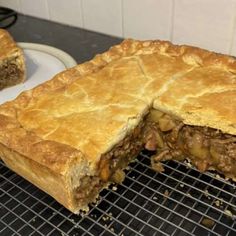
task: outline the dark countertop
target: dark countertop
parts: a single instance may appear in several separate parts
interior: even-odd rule
[[[78,63],[78,64],[91,59],[97,54],[105,51],[113,45],[120,43],[122,39],[94,32],[89,31],[82,29],[61,24],[24,15],[19,15],[16,24],[11,27],[8,30],[17,42],[24,42],[37,43],[44,44],[56,47],[66,52],[72,56]]]

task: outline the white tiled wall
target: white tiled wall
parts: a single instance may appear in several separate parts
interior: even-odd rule
[[[13,9],[15,10],[19,10],[20,6],[20,5],[19,1],[21,0],[0,0],[0,6],[8,7]]]
[[[80,0],[54,0],[47,0],[48,4],[48,9],[50,17],[51,20],[54,21],[70,25],[79,27],[83,27],[82,8],[82,4]]]
[[[33,15],[33,16],[42,18],[47,19],[49,19],[49,15],[48,6],[47,0],[19,0],[20,5],[19,10],[21,12],[25,14]],[[4,3],[5,1],[7,2],[9,0],[5,0]]]
[[[141,39],[153,39],[158,38],[170,40],[171,31],[172,25],[172,16],[173,4],[172,0],[123,0],[123,33],[124,37],[129,37]]]
[[[226,53],[230,50],[232,37],[234,24],[233,25],[235,14],[235,0],[175,0],[175,9],[173,23],[173,41],[177,43],[183,44],[183,43],[195,45],[202,47]]]
[[[159,39],[170,40],[175,43],[196,45],[205,48],[219,52],[236,55],[236,0],[0,0],[0,6],[4,6],[16,9],[22,13],[71,25],[107,34],[126,38],[129,37],[139,39]]]
[[[122,6],[121,1],[117,0],[82,0],[83,14],[83,20],[84,28],[91,30],[122,37]]]

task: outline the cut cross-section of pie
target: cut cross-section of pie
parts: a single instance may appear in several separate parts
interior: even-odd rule
[[[11,36],[6,30],[0,29],[0,90],[4,89],[4,88],[8,87],[21,83],[25,80],[25,64],[23,52],[21,48],[17,46],[17,45]]]

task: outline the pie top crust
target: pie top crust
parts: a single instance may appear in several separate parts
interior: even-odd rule
[[[109,51],[97,56],[90,61],[60,73],[51,80],[19,95],[16,99],[0,106],[0,143],[9,148],[43,165],[60,174],[66,173],[70,163],[77,159],[85,159],[89,164],[90,171],[94,171],[101,155],[107,152],[138,124],[144,115],[148,113],[149,108],[153,107],[157,109],[176,116],[186,124],[193,125],[209,126],[231,134],[236,134],[236,76],[236,61],[231,57],[188,46],[176,46],[166,41],[144,41],[126,40],[119,45],[112,47]]]

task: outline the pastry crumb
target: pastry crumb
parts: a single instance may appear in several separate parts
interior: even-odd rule
[[[163,167],[162,163],[158,162],[159,163],[152,163],[152,169],[157,172],[160,173],[164,171],[164,167]]]
[[[117,186],[113,186],[112,189],[114,191],[118,190],[117,189]]]
[[[217,207],[219,207],[221,203],[220,204],[220,200],[217,200],[214,202]]]
[[[104,216],[102,217],[103,221],[108,221],[109,220],[109,216]]]
[[[203,217],[203,221],[202,219],[201,224],[207,227],[208,228],[212,228],[214,226],[215,222],[211,219],[205,217],[204,219]]]
[[[192,168],[192,164],[187,160],[184,161],[184,162],[187,168]]]
[[[220,204],[221,205],[222,205],[224,200],[222,199],[224,198],[219,198]]]
[[[164,196],[167,197],[169,197],[169,193],[170,194],[168,190],[165,190],[164,192]]]
[[[106,222],[109,221],[113,220],[112,219],[112,213],[108,213],[108,214],[102,217],[102,220]]]
[[[217,174],[214,176],[218,179],[222,179],[221,178],[219,174]]]
[[[204,191],[204,194],[207,198],[209,195],[209,191],[207,189]]]
[[[112,222],[113,217],[111,212],[109,213],[108,214],[110,222],[111,220]]]
[[[225,214],[230,217],[233,217],[233,215],[231,211],[226,209],[225,211],[224,209]]]

